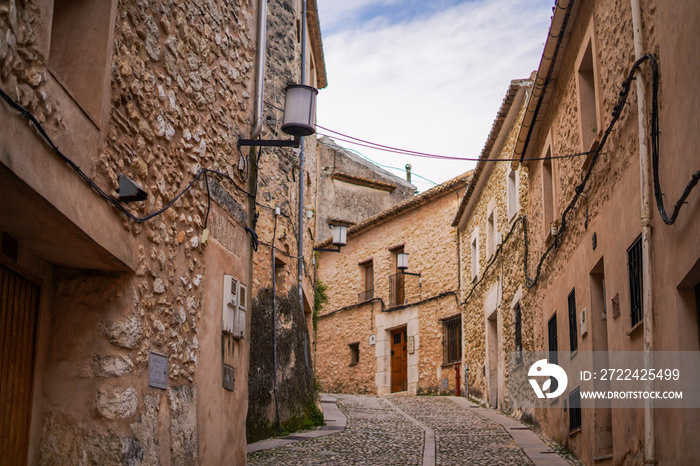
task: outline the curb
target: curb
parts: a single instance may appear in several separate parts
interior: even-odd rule
[[[320,394],[323,414],[326,424],[318,429],[310,431],[292,434],[287,436],[267,439],[247,445],[247,454],[262,450],[274,448],[297,442],[303,440],[320,437],[342,431],[346,428],[347,418],[337,406],[337,399],[327,394]]]
[[[539,438],[534,432],[519,422],[515,420],[491,410],[482,408],[462,397],[449,396],[448,398],[460,406],[468,409],[483,417],[499,424],[504,427],[518,445],[536,466],[570,466],[570,464],[562,458]]]

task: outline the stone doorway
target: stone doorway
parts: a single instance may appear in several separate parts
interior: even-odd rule
[[[407,391],[407,328],[403,327],[391,331],[391,393]]]

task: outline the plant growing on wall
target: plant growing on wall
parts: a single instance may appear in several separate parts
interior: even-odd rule
[[[317,325],[319,316],[324,304],[327,302],[328,298],[326,292],[328,288],[322,281],[318,280],[315,287],[314,292],[314,305],[312,321],[313,325],[313,330],[315,334],[317,330]]]

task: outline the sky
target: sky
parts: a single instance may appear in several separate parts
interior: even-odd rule
[[[317,0],[328,82],[327,88],[320,90],[317,105],[317,124],[329,130],[319,128],[317,133],[329,135],[341,146],[356,150],[376,163],[400,169],[389,171],[403,177],[406,163],[412,164],[412,181],[421,192],[428,189],[436,183],[444,182],[474,167],[474,162],[427,159],[383,152],[339,141],[341,137],[328,130],[384,145],[423,152],[460,157],[479,157],[511,80],[526,78],[538,67],[552,16],[553,0]]]

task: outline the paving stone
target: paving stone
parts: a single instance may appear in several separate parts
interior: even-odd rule
[[[248,464],[257,465],[372,465],[381,464],[404,465],[421,465],[423,461],[424,431],[394,409],[380,396],[335,395],[339,407],[348,417],[347,427],[344,431],[267,450],[262,450],[248,455]],[[436,465],[530,465],[533,464],[502,426],[457,405],[449,399],[438,397],[393,396],[389,399],[403,411],[433,429],[436,436]]]

